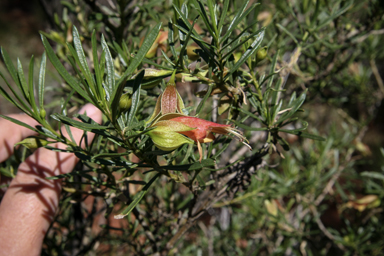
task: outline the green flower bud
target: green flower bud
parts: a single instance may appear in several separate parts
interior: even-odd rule
[[[48,141],[40,138],[34,137],[29,137],[20,142],[15,144],[15,146],[18,145],[22,145],[28,148],[29,149],[34,149],[45,146],[50,143]]]
[[[169,76],[170,75],[174,72],[173,71],[167,70],[159,70],[151,68],[146,68],[145,70],[144,79],[156,78]]]
[[[264,204],[269,214],[271,214],[271,215],[276,217],[278,214],[278,208],[276,203],[273,199],[272,201],[268,200],[264,200]]]
[[[238,52],[236,53],[234,53],[234,61],[235,63],[238,62],[238,61],[241,57],[243,54],[244,53]]]
[[[119,108],[121,112],[125,112],[129,110],[132,104],[132,102],[131,95],[127,93],[128,94],[123,94],[120,99],[119,104]]]
[[[257,51],[256,56],[256,61],[259,62],[263,60],[267,57],[268,49],[266,46],[261,48]]]
[[[40,109],[40,117],[43,119],[45,119],[46,115],[46,112],[44,108]]]
[[[153,88],[159,84],[163,78],[164,78],[172,74],[173,71],[165,70],[159,70],[151,68],[146,68],[145,71],[144,77],[142,83],[142,89],[149,89]],[[135,77],[134,75],[133,79]]]
[[[199,47],[195,46],[187,46],[187,53],[188,57],[191,61],[195,61],[195,60],[199,59],[200,56],[193,50],[200,49]]]

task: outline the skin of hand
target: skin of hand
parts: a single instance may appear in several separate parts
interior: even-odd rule
[[[20,165],[16,176],[11,182],[0,204],[0,255],[40,255],[44,237],[57,211],[61,190],[61,180],[47,180],[46,177],[69,173],[74,167],[78,161],[75,155],[71,153],[57,152],[43,148],[39,148]],[[1,118],[0,123],[0,162],[6,160],[13,152],[13,145],[28,136],[34,135],[33,131],[5,120]],[[85,113],[96,122],[101,123],[102,115],[100,111],[91,104],[86,104],[78,113]],[[33,127],[39,123],[26,115],[12,115],[10,116],[28,124]],[[83,131],[72,127],[71,130],[74,138],[78,144],[83,134]],[[52,146],[63,149],[67,146],[61,143],[51,144]],[[91,142],[94,137],[94,133],[88,133],[88,141]],[[66,129],[62,129],[63,134],[67,137]]]

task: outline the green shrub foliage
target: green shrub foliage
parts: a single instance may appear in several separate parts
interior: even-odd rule
[[[47,235],[43,249],[46,255],[74,254],[147,255],[381,255],[384,246],[382,209],[384,172],[380,144],[384,137],[378,133],[376,142],[367,135],[375,132],[368,124],[383,125],[378,107],[384,96],[383,71],[384,48],[383,27],[384,7],[382,1],[327,1],[321,0],[267,1],[157,0],[129,1],[125,0],[95,1],[74,1],[44,2],[53,29],[40,33],[45,50],[35,70],[35,59],[31,58],[26,78],[21,61],[15,65],[5,49],[1,49],[3,63],[9,74],[0,74],[4,80],[0,88],[0,94],[23,112],[39,122],[41,126],[31,127],[5,116],[1,116],[38,132],[39,136],[19,144],[31,149],[41,146],[55,151],[50,142],[61,142],[67,145],[66,152],[73,152],[81,161],[71,173],[50,178],[63,180],[64,184],[59,213]],[[96,137],[91,145],[83,149],[70,138],[56,131],[61,125],[83,129],[85,141],[88,133],[95,133]],[[103,123],[98,124],[86,115],[73,115],[71,110],[89,102],[103,112]],[[57,94],[46,100],[45,76],[58,73],[61,79]],[[1,175],[13,177],[18,161],[11,159],[1,167]],[[31,152],[22,146],[23,154],[16,159],[22,160]]]

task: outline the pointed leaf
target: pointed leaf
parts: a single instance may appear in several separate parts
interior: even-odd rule
[[[10,58],[7,52],[2,48],[1,47],[1,51],[2,55],[5,65],[13,80],[16,84],[20,91],[22,92],[23,90],[20,83],[18,78],[17,71]]]
[[[90,86],[92,91],[95,91],[95,87],[93,77],[91,73],[85,56],[81,42],[79,33],[78,33],[77,29],[74,25],[72,28],[73,32],[73,41],[74,47],[76,51],[76,56],[79,62],[82,72],[86,79],[88,83],[88,86]]]
[[[115,76],[114,65],[112,57],[107,44],[105,40],[103,34],[101,39],[102,43],[102,47],[106,54],[105,53],[106,63],[106,73],[107,77],[106,82],[106,90],[107,90],[109,95],[113,95],[113,94],[115,90]]]
[[[38,132],[38,130],[27,124],[11,117],[6,116],[2,115],[0,115],[0,117],[12,122],[19,125],[29,129],[35,132]]]
[[[265,31],[265,29],[262,30],[262,31],[255,36],[255,40],[254,41],[251,45],[245,52],[241,57],[238,62],[235,63],[235,64],[230,70],[225,77],[226,78],[230,75],[232,74],[240,68],[240,67],[248,58],[254,54],[259,47],[264,37]]]
[[[119,215],[115,215],[114,218],[117,219],[121,219],[128,215],[137,205],[148,191],[151,185],[155,182],[157,178],[161,176],[162,175],[158,173],[145,185],[141,191],[137,194],[135,198],[126,209],[122,211]]]
[[[94,102],[91,99],[84,90],[79,84],[79,83],[75,78],[71,76],[61,63],[60,61],[54,52],[47,39],[42,34],[41,38],[42,37],[43,44],[46,50],[48,57],[54,66],[61,76],[68,84],[71,87],[85,99],[89,102]]]
[[[159,33],[161,27],[161,23],[158,23],[150,32],[146,37],[142,45],[130,64],[127,69],[118,81],[116,85],[116,87],[122,83],[124,83],[128,77],[132,75],[132,74],[141,63],[145,56],[148,51],[151,47],[155,41]]]
[[[45,81],[46,63],[46,53],[44,52],[41,59],[39,75],[38,86],[38,98],[40,109],[43,109],[44,107],[44,97]]]
[[[198,13],[199,13],[203,20],[205,25],[207,28],[209,32],[213,37],[217,36],[217,33],[215,33],[214,28],[215,25],[216,27],[216,23],[213,27],[212,25],[211,22],[214,23],[215,23],[214,19],[211,12],[211,21],[210,23],[209,19],[204,6],[199,0],[197,0],[197,1],[199,8],[197,8]],[[210,5],[208,4],[208,7],[210,10],[211,11],[210,6],[211,4],[212,10],[213,8],[211,0],[208,0],[208,3],[210,2]],[[217,28],[216,29],[217,31]]]
[[[102,78],[101,73],[97,51],[97,46],[96,31],[94,30],[92,34],[91,40],[92,46],[92,53],[94,68],[96,80],[96,87],[99,94],[101,100],[104,100],[105,94],[103,86],[103,82]]]
[[[227,13],[229,5],[229,0],[224,0],[223,8],[220,18],[218,26],[218,30],[220,34],[221,34],[224,22],[227,17]]]
[[[302,131],[291,130],[283,129],[279,129],[278,131],[292,134],[305,138],[314,139],[312,140],[326,141],[326,139],[320,136],[307,133],[301,132]]]
[[[29,94],[29,101],[33,110],[34,113],[37,114],[39,113],[37,109],[37,107],[35,98],[34,85],[34,80],[33,82],[34,76],[34,56],[32,56],[29,65],[29,69],[28,73],[29,79],[28,78],[29,90],[28,88]],[[40,118],[40,115],[39,116]]]
[[[109,127],[105,126],[100,125],[93,121],[92,123],[86,123],[78,121],[63,115],[59,114],[52,114],[51,117],[68,125],[78,128],[82,130],[93,132],[95,130],[104,130],[108,128]]]
[[[20,81],[22,92],[25,98],[28,102],[30,101],[29,98],[29,94],[28,85],[26,81],[22,65],[19,59],[17,59],[17,73],[19,81]]]
[[[15,92],[13,88],[8,82],[5,78],[3,74],[0,71],[0,75],[7,85],[10,90],[11,90],[13,94],[17,99],[19,101],[17,101],[14,99],[1,87],[1,93],[6,99],[12,103],[22,111],[29,114],[31,113],[30,107],[28,106],[27,105],[24,100],[21,99],[19,95]]]
[[[279,124],[286,120],[296,113],[299,108],[301,107],[304,102],[306,98],[306,94],[307,90],[305,90],[300,96],[300,97],[295,100],[288,105],[288,108],[291,108],[291,110],[282,114],[280,118],[278,120],[278,124]],[[294,94],[292,97],[295,96]]]
[[[194,164],[178,165],[173,165],[163,166],[161,167],[168,170],[183,171],[190,171],[202,169],[205,167],[210,167],[214,166],[215,162],[213,159],[205,159],[200,162],[192,163]]]
[[[131,108],[128,117],[127,122],[127,126],[130,127],[136,114],[136,112],[138,108],[140,99],[140,95],[141,83],[144,76],[145,71],[143,70],[136,76],[133,87],[132,102]]]

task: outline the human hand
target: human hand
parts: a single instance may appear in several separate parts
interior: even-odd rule
[[[40,255],[44,237],[57,211],[61,190],[61,180],[48,180],[47,177],[68,173],[73,169],[78,160],[74,154],[53,151],[43,148],[39,148],[20,165],[16,176],[11,182],[0,204],[0,255]],[[34,135],[33,131],[5,120],[1,118],[0,123],[1,130],[0,137],[0,163],[13,154],[13,145],[28,136]],[[100,124],[102,116],[100,111],[91,104],[86,104],[78,113],[86,112],[88,116]],[[35,120],[25,115],[10,115],[14,118],[28,124],[33,127],[38,124]],[[83,134],[83,131],[75,128],[71,128],[72,135],[78,144]],[[57,148],[65,149],[67,146],[61,143],[57,143],[52,145]],[[94,136],[94,133],[88,133],[88,141],[91,142]],[[64,128],[62,134],[67,135]]]

